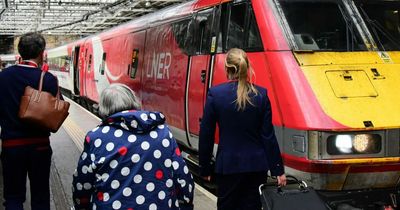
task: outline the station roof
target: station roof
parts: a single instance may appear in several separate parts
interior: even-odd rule
[[[89,35],[117,25],[143,15],[174,4],[184,2],[187,0],[2,0],[0,4],[0,35],[20,35],[29,32],[35,31],[53,35]]]

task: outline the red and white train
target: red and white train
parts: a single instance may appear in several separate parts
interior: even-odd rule
[[[254,82],[268,89],[273,111],[273,121],[282,152],[287,173],[301,178],[317,189],[333,209],[348,205],[365,209],[385,205],[398,206],[395,199],[399,199],[400,157],[400,95],[398,89],[400,78],[400,0],[373,0],[369,1],[355,0],[195,0],[150,14],[98,34],[47,51],[50,71],[59,77],[60,85],[74,97],[91,107],[99,101],[99,92],[112,83],[123,83],[131,87],[142,98],[143,109],[163,111],[175,137],[186,150],[189,159],[194,160],[198,146],[199,125],[208,88],[226,81],[224,66],[225,52],[233,47],[240,47],[246,51],[255,73]]]

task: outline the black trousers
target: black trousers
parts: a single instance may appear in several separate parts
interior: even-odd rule
[[[6,210],[23,210],[23,203],[25,202],[26,186],[26,179],[28,174],[30,182],[31,206],[31,210],[50,210],[50,191],[49,186],[50,170],[52,151],[50,145],[26,145],[28,146],[6,147],[2,148],[1,158],[3,170],[4,196],[5,201],[4,204]]]
[[[217,204],[218,210],[261,210],[261,205],[260,196],[258,191],[258,187],[263,183],[267,182],[267,172],[252,172],[248,173],[243,173],[223,175],[224,174],[216,174],[216,181],[218,189],[217,192],[218,199]]]

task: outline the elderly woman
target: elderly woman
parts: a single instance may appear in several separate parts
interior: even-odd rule
[[[84,150],[80,156],[76,172],[73,177],[73,197],[75,209],[107,209],[140,210],[191,209],[192,205],[194,185],[192,177],[185,162],[181,156],[180,151],[166,124],[164,115],[158,112],[140,111],[140,102],[131,89],[125,85],[113,84],[102,92],[100,98],[99,111],[103,119],[102,123],[87,134],[84,143]]]

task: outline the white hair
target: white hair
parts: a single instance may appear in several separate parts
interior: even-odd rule
[[[99,111],[100,116],[104,118],[121,111],[130,110],[134,109],[137,110],[141,108],[141,104],[139,99],[136,95],[135,92],[125,85],[117,83],[114,83],[102,91],[100,96]]]

